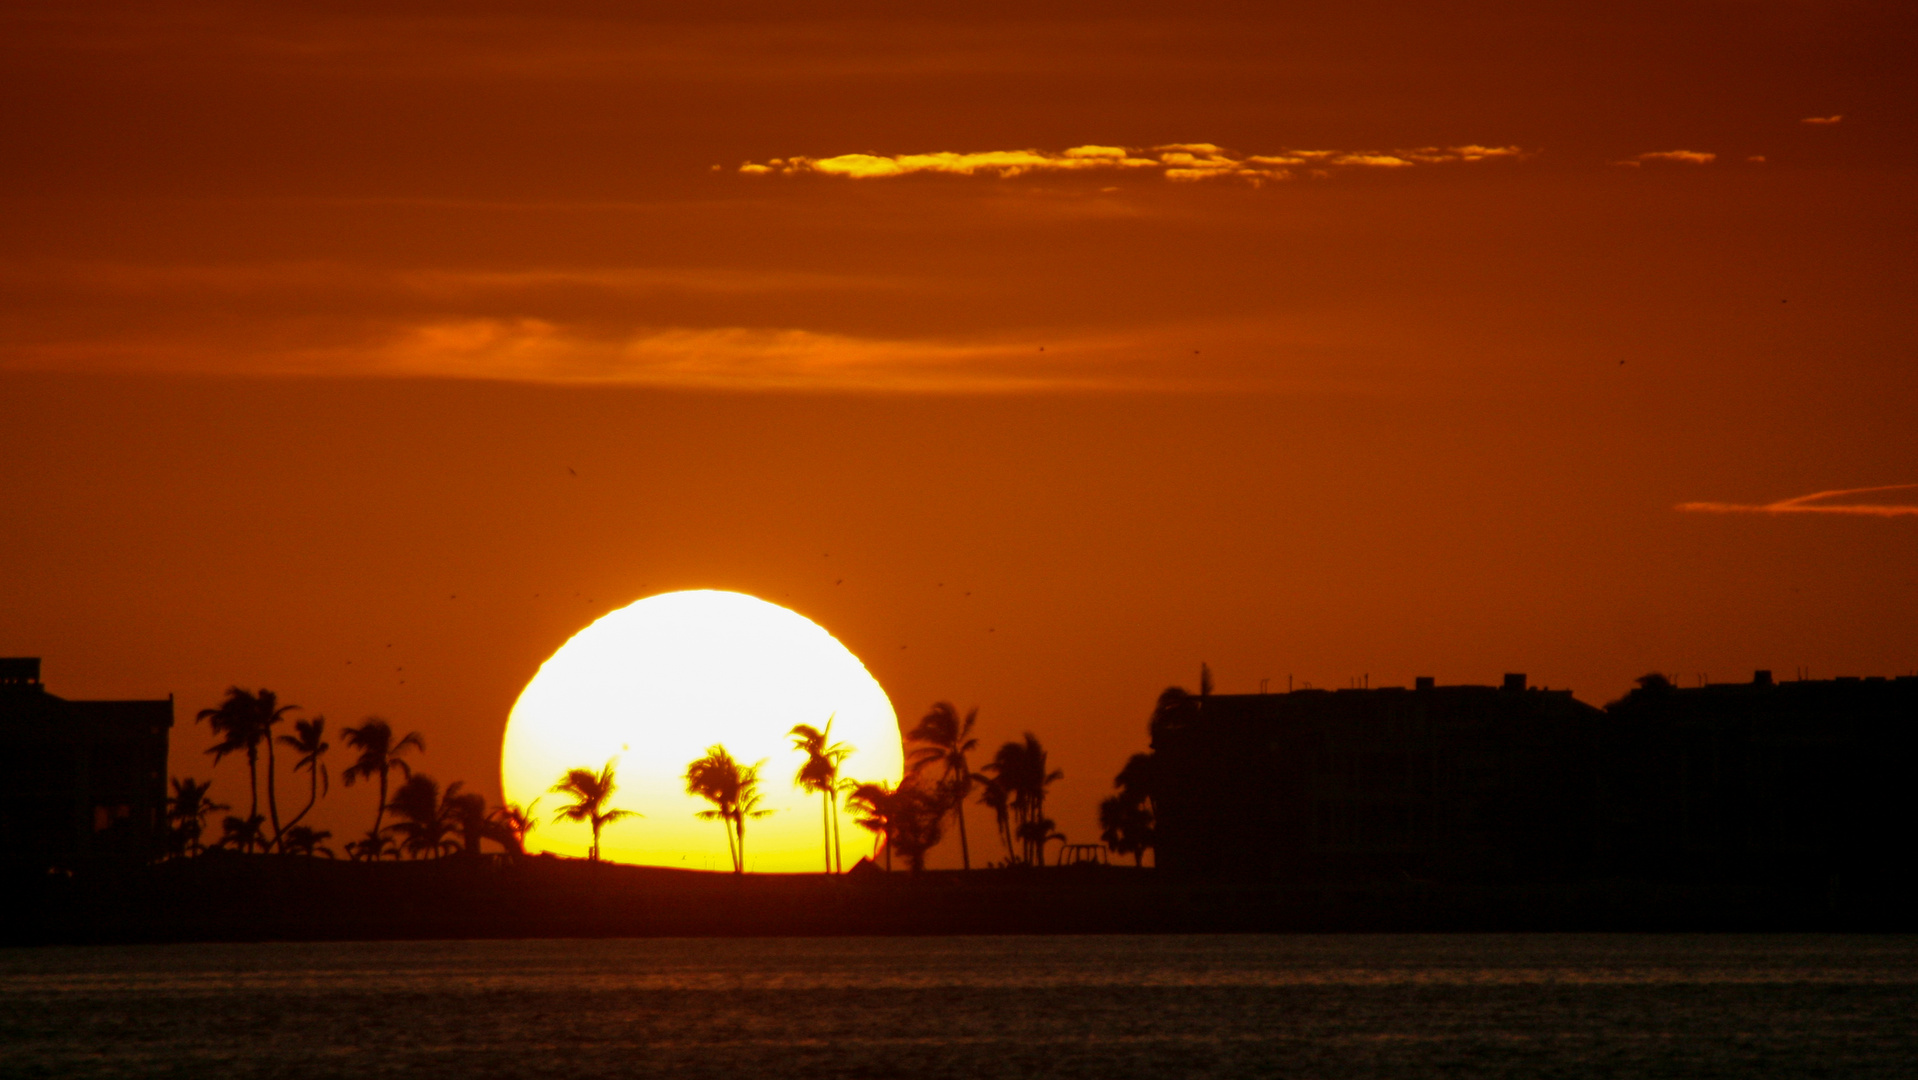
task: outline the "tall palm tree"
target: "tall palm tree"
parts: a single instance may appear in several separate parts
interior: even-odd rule
[[[685,777],[688,794],[700,796],[713,804],[713,809],[696,812],[702,820],[718,820],[725,826],[734,872],[743,874],[745,863],[745,828],[747,819],[764,817],[774,811],[758,809],[761,798],[757,789],[759,763],[752,766],[741,766],[721,744],[710,747],[705,756],[689,764]]]
[[[795,775],[795,785],[805,791],[822,794],[825,840],[825,871],[831,873],[840,868],[837,803],[839,767],[842,761],[853,752],[853,748],[843,743],[830,743],[831,716],[823,731],[806,724],[795,725],[789,733],[793,740],[794,749],[807,755],[807,759]]]
[[[1005,787],[1010,795],[1011,811],[1016,823],[1014,834],[1021,842],[1023,863],[1036,866],[1043,864],[1044,835],[1028,826],[1043,818],[1048,785],[1064,776],[1063,771],[1050,769],[1046,750],[1034,734],[1026,732],[1022,742],[1009,741],[1001,746],[993,759],[984,768],[987,773]]]
[[[569,771],[549,790],[571,796],[574,801],[557,812],[553,820],[587,821],[590,825],[593,837],[588,859],[596,863],[599,859],[601,829],[604,825],[624,818],[638,815],[629,810],[608,808],[606,804],[616,788],[614,762],[609,760],[597,775],[588,768],[574,768]]]
[[[176,853],[182,855],[197,855],[205,851],[201,841],[207,817],[214,813],[231,809],[227,805],[212,802],[208,794],[212,781],[198,782],[191,777],[171,779],[172,794],[167,801],[167,817],[171,827],[172,844]]]
[[[934,703],[929,711],[907,735],[908,740],[924,744],[914,750],[910,758],[910,770],[916,774],[928,766],[938,765],[942,771],[938,786],[944,802],[957,818],[962,851],[962,869],[970,870],[969,848],[964,808],[973,788],[975,775],[969,764],[968,754],[976,748],[977,741],[971,737],[978,710],[974,707],[962,719],[951,702]]]
[[[453,827],[451,810],[436,781],[424,773],[411,775],[394,793],[388,808],[398,820],[388,828],[400,838],[400,846],[413,857],[439,857],[458,846],[450,837]],[[446,796],[455,795],[459,786],[456,782],[447,789]]]
[[[249,766],[250,800],[248,820],[259,817],[258,762],[260,745],[264,743],[267,749],[267,773],[268,805],[276,841],[280,830],[275,794],[275,776],[272,729],[289,713],[300,707],[292,705],[280,706],[273,691],[262,689],[255,693],[233,685],[226,692],[226,699],[217,707],[200,710],[195,721],[206,721],[219,740],[207,752],[212,755],[216,766],[229,753],[244,751]],[[248,845],[268,846],[258,828],[245,831]]]
[[[413,771],[402,756],[409,749],[424,753],[423,740],[418,732],[410,732],[396,741],[389,723],[378,716],[368,716],[358,728],[344,728],[343,734],[349,747],[357,751],[359,755],[352,764],[342,771],[343,782],[350,787],[357,779],[378,777],[379,791],[375,821],[369,835],[375,837],[382,835],[382,824],[388,801],[388,779],[391,770],[397,768],[410,780]]]
[[[324,738],[326,721],[322,715],[308,720],[295,721],[295,736],[281,735],[277,741],[300,754],[292,767],[294,772],[305,770],[310,773],[310,786],[309,801],[301,811],[286,823],[286,829],[291,830],[310,812],[323,792],[330,789],[330,778],[326,767],[320,760],[331,748]]]

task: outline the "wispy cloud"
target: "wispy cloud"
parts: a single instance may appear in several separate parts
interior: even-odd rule
[[[1675,509],[1685,512],[1732,514],[1741,513],[1770,514],[1829,514],[1885,517],[1918,516],[1918,504],[1905,503],[1837,502],[1826,501],[1860,495],[1904,491],[1918,491],[1918,484],[1897,484],[1871,487],[1822,491],[1766,504],[1753,505],[1711,502],[1691,502],[1678,504]]]
[[[1615,162],[1613,164],[1631,167],[1639,167],[1646,163],[1677,163],[1697,165],[1710,164],[1717,159],[1716,153],[1680,149],[1642,153],[1633,158]]]
[[[1815,125],[1835,125],[1841,123],[1843,119],[1843,114],[1835,114],[1828,117],[1807,117],[1802,119],[1800,123]]]
[[[820,158],[799,156],[744,163],[738,171],[750,175],[816,174],[856,179],[892,178],[921,172],[1006,178],[1034,173],[1130,172],[1158,175],[1173,181],[1232,179],[1254,183],[1290,179],[1298,175],[1327,175],[1342,169],[1400,169],[1426,165],[1523,158],[1525,154],[1519,147],[1457,146],[1378,151],[1289,150],[1268,154],[1245,154],[1210,143],[1178,143],[1142,148],[1082,144],[1062,151],[1021,150],[972,152],[936,152],[885,156],[859,153]]]

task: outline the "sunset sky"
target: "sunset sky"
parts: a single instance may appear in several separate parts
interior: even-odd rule
[[[683,16],[631,14],[641,4],[7,4],[0,19],[0,565],[0,655],[42,655],[49,690],[67,697],[178,696],[173,773],[208,775],[197,711],[232,683],[267,687],[342,726],[374,712],[426,735],[424,771],[496,794],[506,712],[542,660],[598,615],[665,589],[736,589],[794,608],[860,655],[908,725],[938,698],[979,707],[984,749],[1032,729],[1065,771],[1051,814],[1075,842],[1095,839],[1094,807],[1144,735],[1153,696],[1210,664],[1224,693],[1295,684],[1495,683],[1508,670],[1603,704],[1648,670],[1710,680],[1918,672],[1918,259],[1918,22],[1898,3],[1238,4],[855,4],[804,17],[770,5],[702,3]],[[371,797],[337,790],[320,822],[344,841],[371,823]],[[228,762],[215,795],[244,802],[244,767]]]

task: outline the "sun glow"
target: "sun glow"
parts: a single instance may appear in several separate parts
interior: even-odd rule
[[[524,806],[540,800],[532,815],[540,824],[527,837],[527,850],[584,857],[592,840],[588,824],[552,820],[565,798],[549,791],[568,769],[615,763],[617,790],[608,804],[644,815],[608,824],[601,835],[601,857],[621,862],[711,870],[731,868],[722,826],[694,816],[712,805],[685,792],[686,767],[719,743],[744,765],[759,764],[761,807],[774,812],[747,822],[746,869],[754,871],[818,871],[823,869],[823,799],[799,790],[792,781],[805,756],[794,750],[788,733],[797,723],[822,727],[832,718],[831,740],[853,748],[841,765],[841,777],[898,782],[904,760],[896,716],[883,690],[854,655],[819,625],[787,609],[740,593],[702,590],[656,595],[606,615],[575,635],[541,667],[513,707],[502,747],[502,786],[506,799]],[[854,826],[841,809],[845,865],[870,850],[870,836]]]

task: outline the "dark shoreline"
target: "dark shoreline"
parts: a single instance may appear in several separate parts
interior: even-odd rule
[[[6,885],[5,944],[583,937],[1290,932],[1907,932],[1918,930],[1918,899],[1908,889],[1857,890],[1833,884],[1673,884],[1625,881],[1452,885],[1416,881],[1301,884],[1189,880],[1123,867],[847,875],[714,873],[536,858],[518,861],[459,859],[369,864],[268,856],[225,856],[66,876],[14,879]]]

